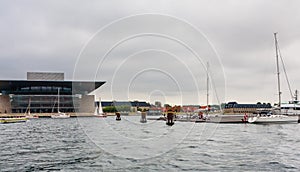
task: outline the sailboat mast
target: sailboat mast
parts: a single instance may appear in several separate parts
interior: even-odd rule
[[[60,88],[58,88],[58,98],[57,96],[58,102],[58,109],[57,110],[59,114],[59,112],[60,100],[59,101]]]
[[[31,102],[31,97],[29,97],[28,112],[26,113],[30,114],[30,110]]]
[[[207,61],[207,114],[208,116],[209,104],[209,64]]]
[[[280,76],[279,65],[279,61],[278,46],[277,33],[274,33],[275,44],[276,52],[276,57],[277,69],[277,73],[278,89],[278,99],[279,97],[278,107],[281,107],[281,96],[280,81]]]

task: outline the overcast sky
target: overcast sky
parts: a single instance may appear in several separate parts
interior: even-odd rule
[[[284,59],[292,90],[300,89],[299,67],[300,63],[299,53],[300,49],[300,0],[242,0],[205,0],[188,0],[184,1],[174,0],[164,0],[132,1],[128,0],[90,1],[64,1],[60,0],[38,1],[8,1],[0,0],[0,79],[26,79],[26,71],[45,71],[64,72],[67,80],[93,80],[108,81],[96,92],[104,100],[142,100],[154,102],[158,100],[164,103],[179,104],[206,104],[206,63],[209,62],[210,88],[210,99],[212,103],[234,101],[245,103],[268,102],[273,103],[277,102],[277,94],[274,38],[273,33],[277,31],[281,52]],[[283,73],[282,74],[282,89],[284,102],[291,99]]]

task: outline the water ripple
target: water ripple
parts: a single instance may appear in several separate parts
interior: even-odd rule
[[[215,129],[216,124],[197,124],[191,133],[187,134],[185,139],[179,143],[180,136],[184,135],[185,129],[192,123],[183,123],[177,122],[172,128],[168,127],[162,122],[158,122],[144,126],[142,125],[129,125],[121,122],[114,126],[114,121],[108,118],[101,121],[109,123],[112,127],[108,128],[96,126],[89,127],[100,128],[103,132],[100,136],[101,144],[97,145],[91,141],[76,119],[69,119],[60,121],[49,119],[43,119],[33,120],[27,123],[7,125],[0,125],[0,132],[1,136],[0,143],[1,147],[0,158],[0,171],[131,171],[226,171],[300,171],[300,153],[299,155],[300,145],[299,124],[283,125],[232,125],[220,124],[215,132],[208,138],[204,137],[200,129],[205,128],[205,132]],[[177,143],[173,145],[168,151],[163,151],[155,156],[150,158],[141,159],[130,156],[126,157],[118,156],[98,147],[99,145],[104,146],[119,147],[119,149],[130,154],[139,153],[146,156],[148,152],[153,152],[152,137],[158,138],[157,149],[161,146],[166,146],[164,141],[158,140],[167,137]],[[123,145],[115,138],[104,132],[113,128],[117,131],[122,131],[123,136],[135,138]],[[86,118],[88,124],[93,125],[94,118]],[[132,121],[136,118],[132,116]],[[156,125],[152,129],[151,125]],[[136,129],[141,126],[140,130]]]

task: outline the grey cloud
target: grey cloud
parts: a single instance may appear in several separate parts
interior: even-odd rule
[[[188,104],[205,102],[205,71],[204,66],[206,61],[210,61],[211,73],[215,86],[221,93],[225,92],[223,82],[226,77],[226,97],[222,101],[235,100],[245,102],[254,102],[260,100],[266,100],[274,102],[274,94],[276,94],[274,45],[273,32],[279,31],[280,45],[293,88],[299,88],[300,84],[298,76],[300,37],[299,1],[273,1],[269,0],[263,1],[245,1],[241,2],[237,0],[221,1],[158,1],[127,1],[45,1],[41,2],[37,1],[0,1],[0,60],[1,79],[25,79],[26,71],[64,71],[68,79],[91,80],[105,80],[109,81],[97,92],[105,99],[111,99],[110,87],[112,74],[123,59],[135,52],[148,48],[156,48],[171,52],[184,61],[197,79],[199,90],[197,90],[184,65],[175,60],[168,62],[173,65],[159,65],[146,60],[151,59],[166,64],[168,58],[160,54],[147,54],[138,60],[130,61],[123,66],[119,75],[119,84],[124,83],[134,72],[147,67],[146,62],[149,66],[160,68],[168,71],[184,86],[185,102]],[[191,36],[192,30],[186,30],[182,27],[174,27],[174,21],[157,21],[157,25],[163,26],[167,23],[167,27],[146,26],[151,23],[151,18],[146,18],[144,24],[150,31],[155,29],[159,32],[171,35],[176,32],[181,40],[187,41],[191,47],[198,50],[203,64],[196,61],[193,55],[177,44],[159,39],[148,38],[146,40],[139,39],[123,44],[110,54],[109,58],[97,72],[97,67],[103,53],[102,49],[107,50],[120,34],[139,31],[143,26],[135,25],[116,28],[102,36],[103,42],[95,41],[93,45],[89,44],[90,49],[84,52],[82,57],[75,66],[78,55],[83,46],[94,33],[109,23],[122,17],[142,13],[155,13],[166,14],[186,20],[203,32],[219,53],[221,61],[214,57],[213,51],[209,49],[208,45],[201,44],[204,38]],[[143,89],[158,89],[167,90],[169,80],[159,80],[155,74],[149,76],[145,74],[132,92],[139,98],[143,98]],[[169,96],[177,94],[173,87],[166,92]],[[193,96],[200,91],[200,102]],[[289,100],[284,86],[284,100]],[[116,86],[116,90],[123,89]]]

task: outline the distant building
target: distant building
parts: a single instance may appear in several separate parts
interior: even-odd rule
[[[182,111],[185,112],[194,112],[200,109],[200,106],[198,105],[183,105],[182,107]]]
[[[135,111],[139,110],[143,111],[144,110],[148,111],[151,106],[150,103],[148,103],[144,101],[101,101],[101,104],[103,108],[108,107],[115,106],[117,109],[118,111],[118,107],[121,109],[125,109],[122,107],[126,107],[126,106],[130,108],[130,111]],[[99,105],[99,101],[96,101],[96,105]]]
[[[262,103],[254,104],[239,104],[236,102],[230,102],[226,104],[225,105],[224,113],[256,113],[257,111],[258,110],[268,112],[272,107],[270,103],[266,104],[267,103],[260,104]]]
[[[162,107],[162,103],[158,101],[155,101],[155,106],[158,107]]]
[[[95,109],[94,102],[94,96],[88,94],[103,85],[106,82],[92,82],[70,81],[64,81],[64,73],[54,73],[32,72],[27,72],[27,80],[0,80],[0,113],[25,113],[29,107],[31,113],[50,113],[57,112],[58,102],[59,97],[59,110],[63,112],[82,112],[93,113]],[[58,89],[60,93],[58,97]]]

